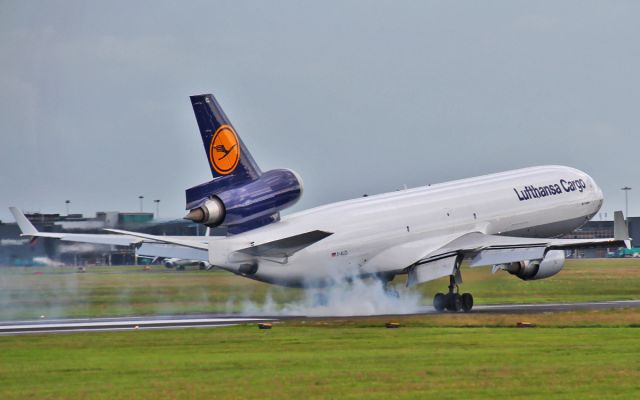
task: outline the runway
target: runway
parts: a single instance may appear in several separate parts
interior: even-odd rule
[[[217,327],[221,327],[252,323],[267,322],[275,322],[289,320],[310,320],[344,318],[367,318],[372,316],[316,316],[312,317],[291,315],[283,316],[251,316],[208,314],[192,315],[97,318],[57,319],[47,319],[0,322],[0,336],[9,335],[44,333],[101,332],[142,330]],[[471,313],[496,314],[539,313],[558,312],[580,310],[601,310],[627,308],[640,308],[640,300],[626,300],[620,301],[585,302],[540,304],[477,305]],[[426,307],[423,311],[414,315],[432,315],[437,316],[437,312],[431,307]]]
[[[254,323],[272,321],[272,318],[260,317],[221,316],[216,315],[184,315],[180,316],[162,316],[102,318],[34,320],[0,322],[0,335],[9,335],[33,333],[95,332],[136,330],[182,328],[213,327],[231,326],[246,323]]]
[[[493,313],[497,314],[504,313],[535,313],[554,312],[584,310],[599,310],[627,308],[640,308],[640,300],[623,300],[621,301],[582,302],[564,303],[530,304],[494,305],[482,305],[474,306],[473,312],[478,313]]]

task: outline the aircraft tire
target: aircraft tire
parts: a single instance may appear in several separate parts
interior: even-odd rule
[[[462,310],[465,312],[469,312],[471,311],[473,307],[474,301],[473,297],[471,293],[463,293],[461,298],[462,302]]]
[[[436,310],[436,311],[441,312],[445,310],[446,302],[446,296],[442,293],[438,293],[434,296],[433,305]]]
[[[446,301],[447,307],[446,305],[447,310],[453,312],[457,312],[461,310],[462,306],[462,298],[460,294],[456,293],[449,293],[447,296],[447,303]]]

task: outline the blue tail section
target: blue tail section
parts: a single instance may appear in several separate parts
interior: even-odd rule
[[[236,234],[260,227],[278,221],[280,217],[280,211],[294,204],[302,195],[302,181],[295,172],[285,169],[278,169],[262,172],[247,149],[213,95],[205,94],[190,97],[200,131],[213,179],[186,190],[186,209],[191,211],[184,218],[209,226],[226,226],[229,234]]]
[[[235,130],[228,118],[212,94],[205,94],[190,97],[201,135],[207,158],[214,180],[222,179],[226,181],[233,181],[233,184],[240,184],[250,182],[256,179],[261,175],[261,171]]]

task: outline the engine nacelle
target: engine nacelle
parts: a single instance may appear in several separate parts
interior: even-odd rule
[[[296,173],[290,170],[279,169],[265,172],[258,178],[246,184],[235,187],[231,187],[211,195],[208,199],[198,206],[190,210],[185,218],[209,226],[215,226],[224,225],[228,226],[242,224],[249,221],[274,215],[280,211],[295,204],[302,195],[302,181]]]
[[[564,250],[551,250],[547,252],[542,260],[528,261],[511,263],[505,266],[504,269],[511,274],[516,276],[524,280],[536,280],[550,277],[558,273],[563,267],[565,260],[565,255]]]
[[[224,205],[220,199],[215,196],[206,201],[201,206],[191,210],[185,217],[185,219],[211,226],[217,226],[221,224],[226,214]]]

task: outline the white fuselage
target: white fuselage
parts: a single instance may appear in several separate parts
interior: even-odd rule
[[[562,166],[542,166],[516,170],[338,202],[300,212],[284,217],[279,222],[225,239],[210,241],[209,260],[212,264],[237,273],[241,265],[251,261],[259,264],[251,278],[267,282],[289,286],[302,286],[326,282],[337,276],[400,273],[414,262],[462,235],[471,232],[529,237],[554,237],[572,231],[586,222],[599,210],[603,199],[602,192],[590,176],[579,170]],[[322,230],[333,234],[283,260],[250,260],[246,256],[238,257],[234,250],[313,230]]]

